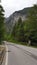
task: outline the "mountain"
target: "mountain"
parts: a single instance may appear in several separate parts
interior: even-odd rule
[[[23,19],[21,20],[26,20],[27,18],[28,13],[31,7],[26,8],[22,9],[23,10],[16,11],[7,18],[5,19],[5,23],[7,32],[11,32],[15,23],[19,18],[20,17]]]

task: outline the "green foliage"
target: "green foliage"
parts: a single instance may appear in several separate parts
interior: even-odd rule
[[[33,36],[33,38],[37,40],[37,5],[34,5],[33,9],[32,20],[32,24],[33,32],[32,30]]]
[[[27,17],[29,18],[27,20],[23,22],[21,18],[18,19],[17,23],[15,23],[12,33],[13,36],[15,40],[21,41],[22,42],[30,40],[33,41],[31,42],[36,41],[37,43],[37,5],[33,5],[35,6],[31,7],[31,9],[30,9]],[[34,44],[33,43],[33,45],[34,45]],[[36,45],[37,45],[37,44],[36,43]]]
[[[23,25],[24,25],[21,18],[19,18],[17,23],[15,25],[13,29],[12,33],[15,39],[17,39],[19,41],[24,41],[24,29]]]
[[[2,6],[0,4],[0,45],[3,40],[4,38],[4,11]]]
[[[25,36],[26,40],[37,41],[37,5],[33,5],[35,6],[31,8],[29,12],[28,19],[25,23],[24,30],[25,32]]]

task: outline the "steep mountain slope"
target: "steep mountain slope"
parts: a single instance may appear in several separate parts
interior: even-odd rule
[[[7,18],[6,17],[5,21],[7,32],[11,32],[15,23],[19,18],[20,17],[23,19],[21,20],[26,20],[27,19],[28,11],[30,10],[30,6],[29,8],[24,8],[23,10],[17,11],[16,11],[11,15]]]

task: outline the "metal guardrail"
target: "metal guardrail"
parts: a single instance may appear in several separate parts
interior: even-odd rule
[[[5,52],[5,48],[1,51],[0,52],[0,65],[2,65],[5,54],[6,50]]]

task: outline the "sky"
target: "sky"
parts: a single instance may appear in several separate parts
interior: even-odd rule
[[[0,5],[1,3],[5,11],[5,17],[9,17],[13,12],[20,10],[24,8],[34,6],[32,5],[37,4],[37,0],[1,0],[1,1]]]

